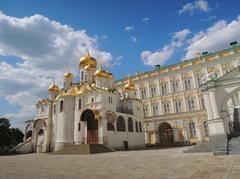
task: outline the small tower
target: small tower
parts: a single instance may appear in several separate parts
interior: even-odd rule
[[[129,76],[128,79],[127,83],[124,87],[123,91],[125,99],[126,98],[136,98],[136,93],[135,95],[136,91],[136,87],[135,86],[131,81]]]
[[[54,81],[49,87],[48,89],[49,95],[49,99],[51,99],[51,100],[56,98],[57,95],[59,91],[59,88],[55,83]]]
[[[94,75],[96,80],[96,87],[101,88],[107,88],[112,89],[113,85],[113,81],[114,79],[113,74],[109,72],[102,69],[102,67],[100,67],[95,73]]]
[[[80,77],[80,82],[84,82],[93,83],[95,81],[94,76],[94,74],[96,70],[96,63],[97,65],[96,59],[91,56],[87,50],[87,54],[85,56],[81,57],[79,61]]]
[[[74,79],[74,75],[70,72],[70,70],[64,74],[64,90],[68,90],[72,85],[73,79]]]

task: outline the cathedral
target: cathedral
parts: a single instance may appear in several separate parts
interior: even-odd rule
[[[124,93],[120,94],[118,90],[113,87],[114,75],[107,70],[103,70],[102,68],[96,69],[97,61],[88,53],[83,57],[79,59],[80,78],[80,82],[74,82],[74,75],[69,71],[65,73],[63,88],[54,83],[49,86],[48,90],[49,94],[49,98],[38,101],[36,105],[37,115],[34,119],[27,122],[26,131],[28,127],[32,129],[32,134],[31,141],[28,145],[28,151],[30,147],[33,152],[51,152],[58,151],[67,146],[85,144],[102,144],[114,149],[123,149],[141,147],[145,145],[144,139],[142,102],[134,96],[136,89],[135,85],[129,79],[122,89]]]

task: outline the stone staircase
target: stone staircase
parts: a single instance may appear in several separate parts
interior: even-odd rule
[[[60,151],[53,152],[53,154],[89,154],[100,153],[111,152],[115,151],[111,148],[105,145],[101,144],[82,144],[80,145],[73,145],[67,146],[62,149],[58,150]]]
[[[215,156],[216,155],[227,155],[227,151],[228,141],[227,136],[223,135],[219,135],[221,136],[216,136],[212,137],[213,144],[212,142],[211,146],[212,144],[212,150]]]
[[[228,140],[226,136],[224,135],[218,135],[220,136],[215,136],[211,137],[211,138],[209,142],[206,142],[200,143],[183,151],[185,153],[196,153],[209,152],[213,152],[214,155],[227,155],[228,144]]]
[[[228,154],[231,155],[240,154],[240,136],[236,137],[231,137],[233,138],[229,139],[228,144],[228,148],[227,148],[228,150]]]
[[[211,143],[207,141],[207,142],[200,143],[191,147],[190,147],[186,150],[182,151],[185,153],[201,153],[208,152],[212,152],[210,144]]]

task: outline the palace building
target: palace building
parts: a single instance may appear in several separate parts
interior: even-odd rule
[[[96,70],[97,61],[88,53],[79,60],[80,78],[80,82],[74,82],[74,75],[69,71],[64,75],[64,84],[62,89],[54,83],[49,86],[48,90],[49,94],[49,98],[38,101],[36,105],[37,115],[33,120],[27,121],[26,131],[32,129],[32,137],[28,138],[21,150],[24,152],[30,151],[37,152],[49,152],[58,151],[68,146],[86,144],[101,144],[115,149],[141,147],[145,146],[143,124],[143,111],[142,102],[134,96],[136,89],[135,85],[129,79],[123,87],[124,98],[120,94],[113,86],[114,77],[113,74],[100,68]]]
[[[234,47],[213,53],[204,53],[191,60],[186,60],[176,64],[164,67],[157,65],[154,70],[147,72],[134,75],[130,77],[131,81],[135,85],[137,89],[134,94],[136,98],[142,99],[143,104],[145,139],[145,144],[157,144],[166,145],[179,144],[184,145],[200,143],[209,140],[208,115],[206,102],[206,98],[200,88],[201,84],[206,82],[209,78],[213,80],[217,79],[226,74],[237,67],[240,59],[240,46],[232,46]],[[122,90],[128,79],[123,79],[114,82],[114,85],[119,92],[123,92]],[[238,101],[238,91],[233,100],[234,102],[230,101],[232,110],[237,106],[236,101]],[[228,114],[230,115],[228,122],[229,124],[234,121],[233,112]]]

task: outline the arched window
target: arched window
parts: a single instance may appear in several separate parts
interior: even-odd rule
[[[135,122],[136,132],[138,132],[138,122],[137,121]]]
[[[79,99],[78,104],[78,108],[80,111],[82,104],[82,103],[81,99]]]
[[[128,132],[133,132],[133,121],[131,117],[129,117],[128,120]]]
[[[53,114],[56,114],[56,104],[54,104],[53,109]]]
[[[139,132],[142,132],[142,125],[140,121],[139,124]]]
[[[43,135],[44,132],[43,129],[40,129],[38,133],[38,135]]]
[[[60,106],[59,111],[62,112],[64,107],[64,103],[62,99],[60,102]]]
[[[111,114],[109,114],[107,118],[107,130],[110,131],[115,131],[114,122],[114,116]]]
[[[202,110],[205,110],[205,102],[204,97],[201,97],[201,100]]]
[[[117,131],[126,131],[125,123],[125,119],[121,116],[120,115],[117,119]]]
[[[193,121],[189,123],[189,126],[190,138],[196,138],[196,130],[195,123]]]
[[[204,136],[207,137],[208,137],[209,134],[207,121],[205,121],[203,122],[204,132]]]

